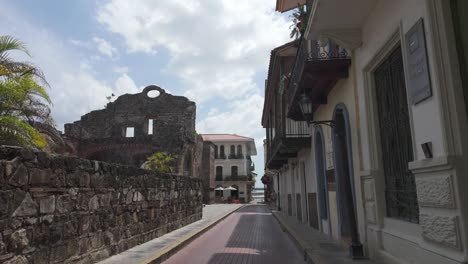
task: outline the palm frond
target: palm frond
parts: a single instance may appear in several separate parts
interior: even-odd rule
[[[38,132],[30,125],[17,117],[9,116],[0,116],[0,144],[4,144],[24,146],[43,148],[46,142],[43,136]]]
[[[2,35],[4,36],[0,36],[0,54],[3,54],[8,51],[17,50],[21,51],[30,56],[30,54],[26,47],[24,43],[17,39],[11,36],[7,35]]]

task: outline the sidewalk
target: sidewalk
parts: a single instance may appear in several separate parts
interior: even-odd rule
[[[320,264],[373,264],[375,263],[367,259],[359,260],[354,260],[350,258],[347,250],[337,241],[331,239],[324,234],[304,224],[297,221],[296,218],[288,216],[280,212],[272,210],[272,213],[282,227],[296,242],[304,252],[304,256],[307,256],[307,263]]]
[[[113,256],[103,261],[99,262],[99,264],[113,264],[120,263],[124,264],[133,263],[137,264],[150,263],[160,263],[170,256],[200,234],[207,230],[232,213],[244,205],[239,204],[215,204],[211,205],[206,205],[203,209],[203,214],[202,219],[172,232],[150,241],[132,248],[119,254]]]

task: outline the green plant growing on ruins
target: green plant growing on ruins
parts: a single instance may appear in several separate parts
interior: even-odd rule
[[[10,52],[15,51],[19,51],[29,56],[30,55],[24,44],[20,41],[10,36],[0,36],[0,144],[5,144],[43,148],[46,144],[45,138],[30,124],[37,121],[54,126],[54,122],[50,115],[50,108],[51,100],[45,89],[48,85],[40,69],[29,63],[25,62],[17,62],[10,57]]]
[[[147,163],[146,161],[144,168],[150,170],[165,173],[169,173],[173,172],[172,166],[177,157],[176,155],[172,155],[165,152],[157,152],[147,158]]]

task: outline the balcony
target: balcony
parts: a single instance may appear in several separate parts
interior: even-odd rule
[[[237,176],[225,176],[224,178],[220,178],[216,177],[216,181],[250,181],[252,180],[251,176],[239,175]]]
[[[231,159],[244,159],[244,155],[242,154],[229,154],[228,158]]]
[[[221,159],[225,160],[226,159],[226,155],[225,154],[221,154],[219,155],[215,155],[215,159]]]
[[[281,129],[275,129],[273,133],[271,128],[267,128],[267,141],[266,148],[267,154],[266,167],[270,169],[280,169],[288,160],[290,158],[296,157],[299,150],[305,147],[310,147],[311,143],[311,137],[309,133],[309,128],[307,122],[303,121],[295,121],[285,117],[284,125],[280,125]]]
[[[296,121],[304,121],[304,117],[301,112],[299,106],[299,99],[301,94],[305,93],[311,100],[314,105],[314,111],[321,105],[327,103],[327,96],[331,90],[339,80],[347,78],[349,74],[348,70],[351,64],[351,59],[348,55],[348,51],[330,42],[324,47],[319,46],[318,42],[314,40],[307,40],[303,37],[300,42],[300,46],[297,51],[295,64],[289,82],[287,94],[287,104],[288,102],[287,116]]]

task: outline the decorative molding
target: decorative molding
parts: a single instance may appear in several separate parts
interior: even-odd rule
[[[360,29],[330,29],[322,30],[318,32],[318,39],[322,46],[324,46],[331,40],[340,46],[350,50],[354,50],[362,46],[362,33]]]
[[[408,163],[409,170],[410,170],[415,174],[425,173],[430,172],[435,172],[440,171],[449,170],[453,169],[453,164],[455,161],[455,157],[451,156],[440,156],[435,158],[412,161]]]
[[[373,202],[366,202],[365,204],[366,218],[367,222],[372,223],[370,224],[374,224],[377,222],[376,215],[376,210],[375,203]]]
[[[418,201],[419,205],[426,207],[448,208],[452,209],[456,207],[454,195],[453,182],[451,175],[444,175],[446,176],[428,177],[415,177]]]
[[[364,197],[366,201],[374,201],[376,196],[375,197],[374,185],[374,181],[372,180],[365,180],[364,182],[363,180]]]
[[[461,244],[459,234],[460,233],[458,216],[443,216],[428,214],[420,214],[420,224],[422,228],[422,235],[424,239],[456,249],[461,250]]]

